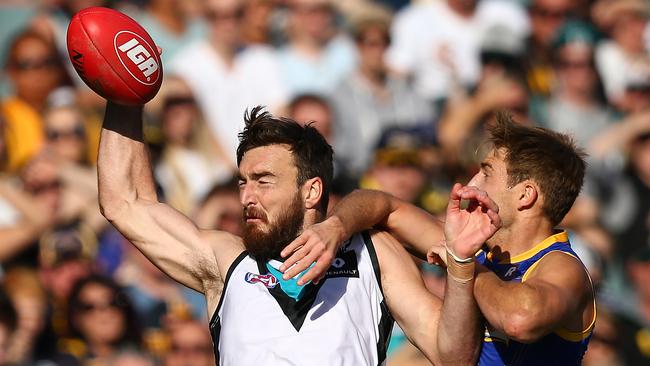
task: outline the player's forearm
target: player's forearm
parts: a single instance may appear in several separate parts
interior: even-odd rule
[[[473,294],[474,281],[474,263],[458,264],[448,257],[449,266],[444,299],[437,331],[437,348],[439,357],[442,364],[464,365],[474,365],[478,356],[481,342],[481,317],[479,309]]]
[[[383,222],[392,211],[391,198],[388,194],[379,191],[369,190],[357,190],[344,197],[333,209],[329,216],[328,220],[332,221],[335,220],[342,230],[343,235],[343,239],[348,237],[357,232],[363,231]]]
[[[105,215],[110,219],[118,212],[123,205],[138,199],[156,200],[155,190],[151,176],[151,169],[146,148],[143,141],[142,122],[142,108],[118,105],[108,102],[101,137],[98,159],[98,183],[100,207]]]

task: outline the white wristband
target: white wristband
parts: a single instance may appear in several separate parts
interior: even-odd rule
[[[452,257],[455,262],[460,263],[472,263],[474,260],[474,256],[470,257],[463,259],[462,259],[457,256],[451,251],[447,245],[445,245],[446,250],[448,254]]]

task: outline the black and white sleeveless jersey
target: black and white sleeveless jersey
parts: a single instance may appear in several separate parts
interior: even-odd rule
[[[381,287],[378,261],[369,234],[365,232],[354,236],[343,245],[323,281],[316,285],[309,284],[298,301],[287,295],[282,289],[277,278],[267,269],[266,264],[257,262],[244,252],[232,264],[225,279],[222,297],[210,323],[210,329],[219,366],[246,365],[254,366],[273,365],[346,365],[355,366],[384,364],[389,336],[394,322],[385,303]]]

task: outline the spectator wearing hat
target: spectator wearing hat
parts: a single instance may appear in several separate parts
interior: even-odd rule
[[[427,179],[422,160],[421,151],[426,143],[417,131],[397,128],[392,128],[384,132],[379,141],[374,153],[374,161],[360,181],[360,188],[381,190],[407,202],[415,203],[425,187]]]
[[[358,21],[353,32],[359,58],[358,67],[345,79],[338,86],[332,94],[333,105],[339,124],[336,129],[335,148],[337,155],[347,162],[351,171],[358,176],[370,165],[372,158],[372,149],[377,143],[382,131],[392,126],[413,126],[419,124],[426,124],[433,128],[434,111],[432,105],[416,94],[407,81],[390,74],[384,60],[385,53],[390,44],[390,15],[379,8],[375,12]]]

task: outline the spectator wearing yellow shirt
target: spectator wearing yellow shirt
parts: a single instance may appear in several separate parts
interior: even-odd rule
[[[7,167],[8,171],[15,171],[39,151],[43,143],[44,137],[41,114],[45,107],[47,98],[51,91],[63,84],[66,75],[53,43],[32,30],[27,30],[16,37],[11,44],[7,61],[5,65],[5,71],[12,83],[14,91],[13,95],[2,101],[1,108],[6,120],[5,134],[8,158]]]

